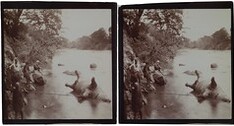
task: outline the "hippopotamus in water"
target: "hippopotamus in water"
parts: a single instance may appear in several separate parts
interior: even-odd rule
[[[75,71],[76,76],[77,74],[77,79],[72,85],[66,84],[65,85],[65,86],[70,88],[74,91],[72,93],[77,97],[79,102],[82,102],[84,100],[94,100],[101,101],[109,103],[112,102],[107,98],[105,97],[100,88],[98,88],[97,84],[94,77],[91,80],[91,84],[89,85],[84,85],[83,83],[79,82],[79,75],[78,71]]]
[[[218,87],[214,77],[212,77],[211,80],[210,84],[208,84],[208,85],[203,82],[205,81],[199,81],[199,77],[192,85],[186,84],[184,85],[187,87],[189,87],[194,90],[191,92],[197,97],[199,102],[201,102],[206,99],[210,99],[220,101],[226,102],[230,103],[231,102],[230,99],[226,98],[226,97],[224,93],[221,89],[222,88]]]

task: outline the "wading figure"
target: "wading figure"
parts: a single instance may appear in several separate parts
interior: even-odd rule
[[[146,80],[147,80],[147,84],[150,84],[152,81],[150,76],[149,63],[146,63],[146,64],[143,69],[143,73]]]
[[[23,69],[24,76],[27,82],[27,84],[29,84],[33,82],[33,80],[31,76],[31,72],[29,68],[29,64],[27,61]]]
[[[138,75],[137,77],[136,72],[134,68],[135,67],[130,67],[130,75],[131,91],[132,96],[131,100],[132,108],[134,119],[137,119],[137,115],[141,116],[138,118],[142,119],[142,113],[141,109],[142,109],[143,98],[141,90],[141,88],[140,84],[138,80]]]

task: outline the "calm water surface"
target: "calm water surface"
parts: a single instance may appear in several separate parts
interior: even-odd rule
[[[97,83],[101,90],[101,94],[108,98],[112,101],[112,74],[111,51],[94,51],[86,50],[66,49],[62,49],[64,50],[59,50],[53,58],[52,65],[51,75],[46,77],[47,79],[47,83],[44,87],[40,87],[34,92],[29,96],[30,102],[26,110],[27,118],[35,119],[108,119],[112,118],[112,102],[110,103],[99,102],[96,107],[93,107],[92,102],[86,101],[79,103],[76,98],[69,92],[73,91],[67,87],[65,87],[65,83],[73,84],[76,79],[76,76],[71,76],[62,73],[67,70],[72,71],[78,70],[80,73],[80,81],[82,81],[84,85],[89,85],[92,77],[95,77]],[[96,70],[91,70],[88,66],[92,63],[98,64]],[[64,66],[58,66],[58,64],[64,64]]]
[[[209,84],[211,77],[215,77],[215,79],[219,87],[222,91],[221,93],[226,95],[226,97],[231,99],[231,91],[232,87],[231,82],[231,51],[221,51],[203,50],[199,50],[183,49],[178,51],[177,55],[174,60],[173,67],[172,71],[174,75],[171,77],[166,77],[168,81],[166,87],[157,87],[156,92],[149,95],[148,98],[149,104],[145,108],[145,117],[155,119],[169,119],[167,118],[176,119],[230,119],[232,112],[231,103],[219,102],[214,105],[208,100],[203,101],[205,102],[199,103],[196,98],[196,97],[191,94],[192,89],[185,87],[185,83],[192,84],[196,80],[196,76],[187,75],[183,73],[188,70],[192,71],[197,70],[202,72],[201,78],[205,83]],[[216,63],[219,67],[213,71],[210,67],[211,63]],[[179,66],[179,64],[185,64],[185,66]]]

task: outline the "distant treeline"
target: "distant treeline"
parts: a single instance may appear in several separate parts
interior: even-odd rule
[[[202,37],[196,41],[192,42],[188,42],[186,45],[186,47],[193,48],[205,49],[209,50],[207,49],[216,50],[224,50],[231,49],[231,37],[228,33],[225,28],[221,28],[221,29],[213,33],[212,35],[208,36],[204,36]]]
[[[99,29],[91,34],[92,35],[86,36],[84,36],[68,44],[69,49],[70,48],[74,48],[87,50],[91,49],[92,50],[107,50],[111,49],[112,42],[111,39],[111,28],[108,29],[108,32],[110,33],[107,34],[104,28],[101,28]]]

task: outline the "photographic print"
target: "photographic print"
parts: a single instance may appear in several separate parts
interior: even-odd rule
[[[115,73],[116,69],[114,60],[116,52],[116,26],[115,15],[116,5],[113,3],[54,3],[48,2],[34,3],[20,2],[16,3],[12,2],[2,2],[2,22],[3,50],[4,57],[3,66],[3,113],[4,123],[64,123],[68,122],[77,123],[115,123],[115,93],[116,77]]]
[[[219,2],[217,3],[182,3],[122,6],[120,10],[120,22],[121,26],[120,30],[120,41],[122,41],[122,56],[122,64],[120,67],[121,74],[120,75],[120,103],[120,122],[135,123],[169,123],[210,122],[221,122],[221,120],[231,123],[232,115],[232,89],[231,68],[232,10],[232,3]]]

